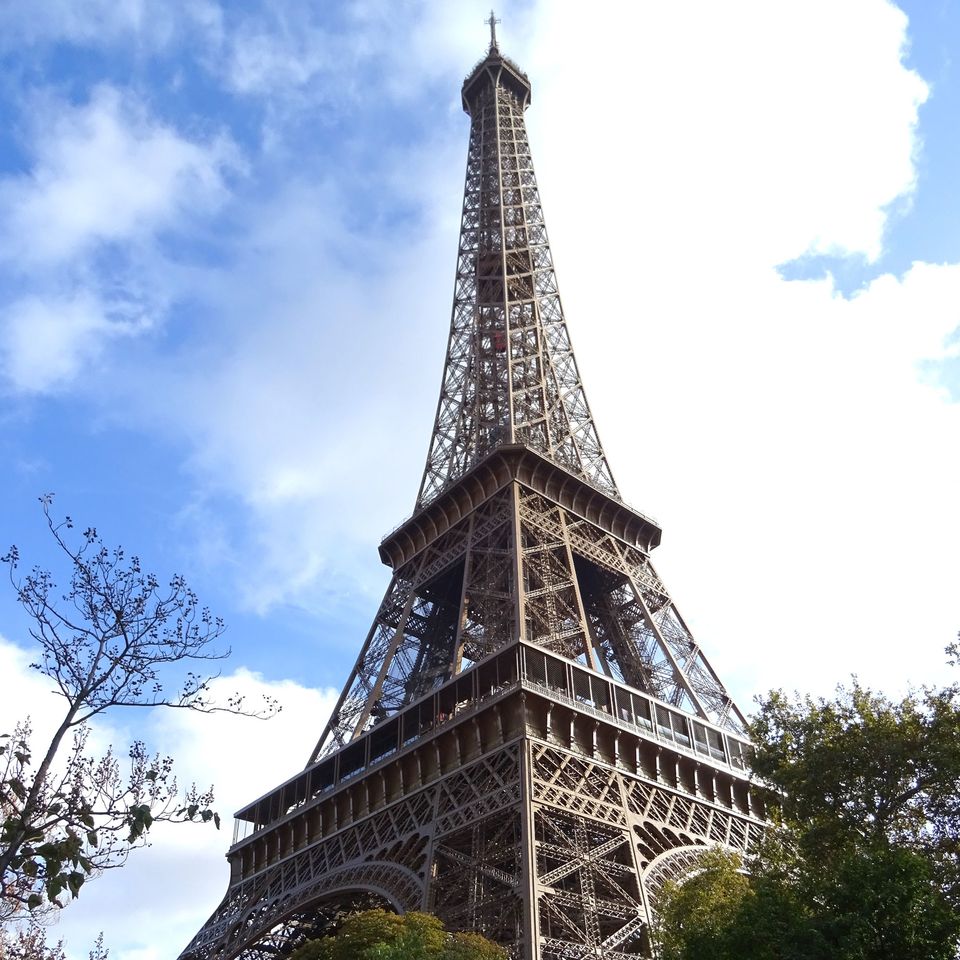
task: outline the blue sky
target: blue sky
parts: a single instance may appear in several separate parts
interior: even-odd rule
[[[459,105],[459,83],[485,49],[487,3],[177,3],[44,0],[0,9],[0,540],[42,563],[48,554],[36,497],[55,490],[59,508],[137,553],[158,573],[181,571],[230,628],[232,685],[280,692],[287,708],[271,725],[161,718],[102,729],[104,743],[142,732],[178,757],[187,777],[214,781],[228,810],[302,766],[359,648],[388,579],[375,546],[412,509],[434,414],[450,307],[468,122]],[[742,706],[773,685],[824,693],[852,673],[888,691],[948,677],[941,652],[959,628],[960,467],[960,131],[960,3],[871,1],[581,5],[530,1],[500,8],[502,48],[531,75],[530,135],[571,335],[608,457],[626,499],[664,524],[664,540],[654,559],[692,629]],[[172,836],[87,890],[59,925],[76,957],[102,927],[117,960],[173,956],[223,894],[225,835]],[[0,666],[7,693],[0,720],[56,708],[25,673],[25,627],[7,594],[0,594]]]

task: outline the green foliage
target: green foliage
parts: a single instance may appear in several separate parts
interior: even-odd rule
[[[784,819],[804,826],[804,844],[811,853],[818,848],[825,853],[850,844],[894,843],[928,853],[957,854],[955,827],[960,820],[957,788],[960,783],[960,717],[957,689],[924,690],[895,703],[856,684],[832,701],[793,700],[776,691],[762,705],[751,730],[758,746],[754,764],[755,774],[778,791]]]
[[[701,871],[681,884],[666,889],[660,932],[662,960],[723,960],[745,958],[752,960],[812,960],[826,956],[817,933],[811,926],[809,913],[790,885],[773,882],[769,876],[746,876],[739,856],[716,850],[704,855]]]
[[[15,546],[3,557],[16,598],[30,620],[29,633],[39,649],[33,668],[48,678],[63,700],[63,716],[51,739],[34,753],[29,722],[24,721],[0,740],[0,923],[20,919],[76,898],[87,881],[102,870],[123,864],[131,848],[143,845],[155,822],[218,822],[211,791],[178,791],[171,758],[150,754],[142,742],[133,742],[122,761],[111,749],[99,756],[88,753],[89,721],[105,711],[122,706],[164,706],[208,712],[219,710],[249,714],[240,698],[232,698],[223,708],[210,700],[208,674],[183,669],[185,664],[221,659],[225,654],[211,648],[224,629],[178,575],[165,584],[120,548],[107,549],[92,527],[75,536],[70,518],[57,522],[51,515],[51,496],[41,500],[65,586],[60,587],[53,572],[36,567],[21,578],[19,554]],[[269,703],[253,715],[273,712],[275,704]]]
[[[663,960],[922,960],[955,960],[960,942],[960,800],[960,695],[956,686],[918,691],[896,702],[856,685],[830,700],[798,699],[774,691],[761,705],[751,730],[757,749],[753,766],[758,779],[770,788],[775,826],[750,861],[748,876],[737,858],[718,852],[705,856],[702,871],[667,891],[662,912],[660,936]]]
[[[469,932],[453,933],[446,942],[441,956],[443,960],[505,960],[507,955],[504,949],[479,934]]]
[[[440,920],[429,914],[415,912],[399,915],[380,909],[373,909],[352,914],[346,917],[336,935],[308,941],[291,954],[290,960],[506,960],[508,954],[501,948],[476,933],[446,933]]]
[[[670,905],[662,920],[662,938],[664,945],[664,960],[711,960],[716,943],[724,936],[730,913],[742,909],[753,894],[748,880],[742,872],[742,861],[738,856],[719,850],[712,850],[703,857],[700,871],[683,885],[671,884],[664,890],[665,901]]]

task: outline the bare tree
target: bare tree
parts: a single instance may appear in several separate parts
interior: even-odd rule
[[[27,720],[0,741],[0,924],[77,896],[83,883],[97,872],[123,864],[130,850],[145,843],[148,829],[156,822],[220,821],[212,806],[212,791],[178,790],[171,758],[151,754],[140,740],[132,743],[124,759],[110,749],[98,756],[88,752],[89,721],[106,711],[124,707],[166,707],[206,712],[222,711],[264,718],[280,709],[270,698],[250,709],[240,695],[218,704],[210,696],[211,663],[230,655],[215,646],[225,627],[210,614],[180,575],[164,584],[121,548],[107,549],[93,527],[76,536],[69,516],[59,521],[52,516],[52,495],[40,499],[66,580],[62,593],[51,570],[35,567],[25,577],[18,574],[20,558],[15,546],[3,558],[18,600],[30,619],[30,634],[39,647],[39,656],[31,666],[52,681],[66,703],[63,716],[49,742],[35,752]]]
[[[18,929],[7,931],[0,928],[0,960],[67,960],[63,940],[51,944],[47,939],[47,930],[34,919],[27,923],[19,925]],[[102,932],[88,953],[89,960],[108,960],[109,951],[104,945]]]

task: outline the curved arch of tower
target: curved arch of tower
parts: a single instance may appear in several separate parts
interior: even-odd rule
[[[429,909],[454,929],[477,929],[526,960],[648,956],[649,932],[663,883],[693,868],[699,852],[714,844],[745,850],[764,827],[750,790],[744,719],[697,644],[649,559],[662,534],[656,523],[623,503],[606,460],[579,376],[559,297],[524,121],[531,91],[527,76],[498,50],[496,39],[463,84],[463,103],[471,124],[452,318],[436,419],[414,514],[379,545],[393,577],[343,692],[305,769],[238,813],[226,898],[180,956],[184,960],[281,957],[329,914],[374,897],[398,910]]]

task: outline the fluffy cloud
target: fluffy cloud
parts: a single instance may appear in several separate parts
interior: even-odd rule
[[[239,19],[228,37],[218,66],[227,84],[235,91],[252,97],[281,99],[303,94],[314,110],[317,102],[334,103],[385,96],[400,101],[412,101],[432,80],[458,74],[477,57],[482,32],[463,30],[464,21],[480,24],[484,3],[475,0],[456,6],[432,4],[426,0],[412,0],[399,12],[395,4],[378,0],[363,0],[332,10],[308,6],[266,5]]]
[[[734,265],[775,265],[808,252],[837,252],[877,257],[890,204],[908,195],[914,186],[917,112],[929,93],[924,81],[900,62],[906,45],[907,16],[886,0],[856,0],[839,7],[824,0],[803,4],[769,4],[757,1],[733,5],[701,4],[685,8],[637,6],[619,11],[615,32],[604,17],[572,18],[564,5],[544,6],[529,54],[535,93],[549,87],[529,116],[539,150],[551,159],[543,185],[548,202],[563,195],[589,171],[602,170],[603,184],[616,186],[616,197],[598,196],[581,207],[572,227],[567,216],[551,229],[571,238],[575,254],[585,253],[611,226],[610,212],[616,211],[621,237],[630,234],[629,255],[638,264],[654,263],[671,275],[723,271]],[[587,224],[596,228],[589,242],[575,240]],[[582,69],[568,69],[573,52]]]
[[[79,291],[72,297],[30,297],[16,302],[0,315],[0,353],[7,378],[14,389],[26,393],[43,393],[70,382],[83,370],[94,363],[107,343],[114,338],[133,335],[150,325],[150,317],[122,312],[116,316],[90,291]]]
[[[69,382],[97,357],[111,339],[149,329],[171,295],[156,278],[163,265],[160,236],[181,230],[203,213],[213,211],[226,196],[223,174],[235,159],[232,146],[223,137],[193,142],[150,115],[146,105],[133,95],[102,85],[80,106],[40,99],[33,119],[32,164],[29,173],[0,180],[0,267],[24,293],[0,313],[0,336],[6,379],[16,391],[43,392]]]
[[[244,22],[233,38],[227,69],[227,80],[237,92],[265,94],[285,89],[302,87],[325,68],[333,69],[336,62],[329,49],[333,44],[327,34],[308,22],[291,28],[285,16],[279,15],[269,27],[252,20]]]
[[[801,284],[786,284],[770,272],[774,265],[805,252],[836,250],[876,257],[892,200],[909,196],[914,184],[917,110],[927,94],[923,81],[900,64],[906,18],[889,4],[874,1],[840,13],[829,3],[772,11],[762,3],[735,10],[705,6],[692,21],[686,8],[620,10],[621,29],[610,32],[605,17],[578,18],[563,4],[543,8],[525,25],[537,31],[506,46],[534,79],[534,105],[529,119],[564,291],[590,394],[597,398],[604,437],[632,437],[635,423],[624,416],[624,384],[635,381],[638,364],[649,387],[661,387],[660,378],[687,383],[685,391],[669,391],[654,416],[689,438],[689,409],[702,407],[700,384],[715,405],[735,404],[727,423],[752,414],[762,391],[782,392],[776,371],[801,349],[824,352],[801,314],[821,305]],[[391,361],[378,340],[391,334],[378,322],[385,288],[393,301],[425,306],[407,333],[421,349],[419,357],[400,343],[391,378],[414,362],[426,371],[427,391],[417,385],[391,399],[390,408],[414,425],[430,421],[420,394],[432,392],[429,344],[442,342],[449,279],[443,273],[387,253],[397,231],[377,246],[368,232],[369,262],[384,270],[379,283],[351,290],[354,301],[344,310],[341,284],[324,277],[322,300],[309,294],[290,312],[274,309],[268,336],[282,366],[294,355],[281,345],[283,327],[301,337],[301,316],[320,316],[309,304],[323,302],[323,322],[310,359],[322,372],[315,384],[299,380],[297,359],[285,378],[267,373],[260,391],[238,404],[224,394],[222,409],[201,456],[256,469],[242,485],[272,531],[280,514],[310,488],[320,516],[345,516],[344,534],[357,539],[373,531],[347,502],[328,509],[347,472],[371,494],[381,474],[367,456],[375,449],[385,462],[406,462],[414,488],[420,452],[417,431],[400,439],[381,435],[386,410],[375,380],[353,390],[341,378],[357,329],[367,330],[365,367],[379,369]],[[418,244],[439,264],[454,246],[448,220],[456,211],[456,199],[435,187],[449,179],[436,163],[424,169],[397,157],[396,190],[412,189],[402,170],[419,170],[414,189],[429,183],[436,193],[419,197],[427,212]],[[273,425],[269,455],[250,457],[258,442],[220,446],[231,422],[245,425],[262,418]],[[286,389],[315,398],[300,410],[338,410],[324,423],[321,461],[306,429]],[[302,578],[258,577],[258,583],[309,586],[326,567],[309,562],[295,532],[290,541]],[[789,328],[784,310],[796,317],[777,360],[757,355],[761,344]],[[416,34],[461,33],[430,12]],[[312,227],[316,239],[345,236],[333,217]],[[617,461],[626,473],[648,470],[628,454]],[[329,527],[302,541],[319,547],[335,533]],[[342,315],[352,316],[345,335],[331,328]],[[295,243],[302,217],[292,217],[288,237]],[[672,349],[676,367],[652,362]],[[815,284],[809,288],[830,306],[831,293]],[[244,477],[244,470],[216,469],[216,476]],[[252,383],[233,368],[227,373],[232,382]],[[618,361],[608,349],[616,339]]]
[[[0,6],[0,48],[8,49],[64,43],[88,47],[107,47],[132,43],[144,49],[163,48],[175,39],[186,40],[199,38],[207,45],[216,46],[222,31],[222,12],[218,4],[209,0],[192,0],[188,2],[149,0],[43,0],[29,8],[15,4]]]
[[[877,469],[891,436],[902,445],[951,423],[951,410],[920,381],[918,363],[937,370],[952,321],[940,292],[951,274],[918,266],[904,279],[886,278],[848,302],[827,281],[787,283],[773,269],[786,259],[824,250],[876,258],[889,220],[914,190],[918,110],[928,93],[923,80],[902,65],[906,17],[888,2],[859,0],[839,11],[834,4],[715,6],[620,9],[615,32],[604,16],[581,18],[569,4],[544,5],[512,24],[503,47],[531,72],[535,102],[528,119],[566,306],[589,396],[623,488],[668,524],[663,559],[685,543],[693,569],[705,554],[697,530],[738,553],[747,580],[770,571],[763,523],[752,553],[732,544],[721,514],[749,515],[751,503],[799,502],[821,517],[833,517],[849,491],[868,490],[887,500],[907,490],[906,458]],[[237,212],[238,235],[222,247],[229,270],[194,270],[186,294],[200,304],[206,333],[168,360],[156,358],[124,384],[119,409],[188,442],[196,494],[185,513],[210,566],[235,571],[248,604],[261,611],[281,602],[321,604],[356,587],[373,540],[408,510],[418,477],[442,361],[466,122],[460,117],[426,140],[385,154],[370,171],[313,166]],[[224,155],[214,141],[190,141],[103,90],[89,105],[53,127],[72,149],[44,148],[33,185],[21,187],[17,216],[36,227],[64,205],[66,229],[31,254],[49,258],[121,238],[132,247],[221,196]],[[16,385],[63,383],[97,357],[106,341],[150,324],[157,291],[136,297],[137,309],[108,323],[88,296],[67,292],[54,304],[27,297],[9,314],[4,342]],[[351,70],[382,55],[389,67],[365,77],[373,90],[418,89],[426,78],[468,65],[483,43],[463,12],[423,7],[407,45],[395,44],[386,5],[372,2],[350,8],[355,31],[341,38],[346,85],[359,81]],[[223,51],[259,51],[232,86],[283,102],[332,70],[327,32],[305,13],[263,13],[238,21]],[[764,642],[757,617],[744,627],[725,622],[707,648],[748,652]],[[368,181],[409,199],[417,217],[378,219]],[[686,592],[724,610],[707,627],[726,617],[724,591],[701,569]],[[61,346],[46,357],[21,316],[43,317]],[[228,496],[242,507],[244,524],[226,528],[210,507]],[[302,122],[278,108],[271,136],[297,140]],[[99,151],[121,171],[101,199],[95,170]],[[851,534],[840,555],[858,548],[848,511],[837,522]],[[765,594],[787,604],[784,577]],[[780,548],[786,556],[815,560],[798,547]]]
[[[456,243],[453,228],[440,241],[430,229],[422,238],[403,225],[391,236],[366,234],[353,223],[333,185],[293,181],[267,207],[249,210],[232,270],[210,279],[202,292],[208,322],[210,342],[229,342],[230,350],[198,349],[156,363],[127,384],[141,416],[190,441],[189,465],[198,493],[185,512],[185,529],[203,548],[206,567],[234,571],[244,603],[259,611],[289,601],[313,608],[329,605],[369,576],[372,594],[383,589],[383,576],[375,559],[374,543],[413,506],[415,480],[400,484],[397,477],[414,478],[422,468],[443,352],[443,318],[449,311],[449,285],[427,290],[432,265]],[[224,530],[221,514],[225,497],[241,506],[242,521]],[[436,156],[413,159],[432,171],[458,161],[442,151]],[[418,403],[412,434],[407,428],[406,405]],[[425,291],[419,303],[407,299],[411,282]],[[439,319],[425,335],[418,322],[423,316]],[[423,351],[432,354],[431,375],[423,376]],[[451,196],[455,205],[458,174],[453,167]],[[397,369],[385,372],[392,357]]]
[[[533,79],[534,104],[527,117],[565,304],[586,388],[624,495],[665,523],[664,543],[654,556],[698,638],[746,706],[755,690],[784,683],[824,691],[853,671],[886,688],[936,676],[956,625],[948,583],[960,576],[954,549],[960,518],[947,486],[960,467],[954,451],[959,412],[936,382],[960,316],[954,308],[958,267],[917,264],[904,277],[881,276],[852,299],[841,296],[830,279],[788,283],[776,266],[806,253],[831,252],[871,260],[881,253],[891,218],[904,214],[916,185],[919,108],[929,94],[923,80],[903,65],[907,23],[901,11],[886,2],[857,2],[840,9],[831,4],[646,7],[619,11],[615,32],[602,17],[572,19],[563,4],[541,8],[531,49],[515,53]],[[892,564],[897,584],[925,603],[894,612],[887,603]]]
[[[15,724],[29,719],[38,742],[49,740],[62,717],[60,709],[61,701],[51,689],[51,682],[29,667],[30,657],[27,651],[0,636],[0,674],[4,679],[4,694],[0,701],[0,732],[9,732]]]
[[[712,334],[690,319],[708,308],[707,298],[692,294],[667,315],[675,329],[656,354],[665,366],[644,372],[643,410],[670,410],[669,426],[653,446],[624,444],[636,430],[638,410],[610,409],[612,449],[625,491],[662,517],[666,531],[658,562],[702,642],[746,701],[753,691],[783,684],[824,692],[854,671],[866,682],[894,691],[908,681],[935,680],[943,668],[942,650],[957,628],[954,589],[960,568],[954,546],[960,530],[960,510],[949,488],[960,467],[956,446],[943,440],[960,430],[960,406],[946,402],[939,384],[918,380],[918,364],[925,358],[946,356],[945,340],[958,321],[955,304],[960,267],[916,266],[900,280],[882,276],[850,301],[835,293],[830,282],[787,284],[773,276],[753,282],[750,314],[725,313],[723,332]],[[629,364],[611,359],[608,370],[628,377]],[[720,337],[729,338],[742,349],[720,351]]]
[[[214,206],[224,195],[222,172],[231,150],[225,141],[193,142],[149,115],[145,103],[110,86],[101,86],[94,91],[88,103],[78,107],[55,103],[42,106],[36,119],[33,163],[29,175],[4,181],[0,198],[4,213],[4,257],[23,266],[56,264],[90,252],[98,244],[138,241],[177,224],[190,213]]]
[[[918,380],[918,362],[942,358],[950,310],[929,311],[946,274],[917,268],[903,281],[888,277],[848,303],[827,282],[786,282],[773,269],[788,258],[827,250],[872,259],[881,251],[887,221],[914,190],[918,111],[928,89],[902,62],[907,20],[891,3],[860,0],[841,11],[828,2],[776,9],[761,3],[725,8],[619,10],[617,32],[600,16],[583,19],[566,4],[544,6],[518,22],[504,46],[533,77],[534,103],[528,119],[566,305],[585,381],[622,486],[668,524],[663,559],[669,564],[672,542],[704,557],[694,532],[718,527],[717,515],[762,501],[799,502],[826,518],[858,488],[891,498],[897,470],[876,471],[884,436],[926,434],[951,416]],[[466,122],[461,118],[428,143],[381,157],[374,174],[389,192],[412,197],[420,215],[412,222],[355,220],[365,186],[350,172],[313,169],[314,185],[296,180],[244,213],[243,237],[228,275],[209,277],[202,290],[206,314],[228,318],[230,351],[181,356],[142,379],[147,416],[190,440],[199,493],[190,515],[205,542],[214,521],[206,503],[227,493],[242,503],[245,525],[209,539],[222,545],[208,561],[227,568],[236,554],[257,558],[238,571],[248,603],[262,611],[279,602],[324,603],[368,574],[354,559],[407,510],[416,485],[441,365]],[[279,99],[331,66],[318,26],[276,15],[244,22],[230,42],[270,53],[240,87]],[[764,642],[758,618],[735,629],[726,615],[725,593],[702,570],[683,593],[715,601],[722,613],[706,620],[705,645],[744,658]],[[444,36],[472,37],[463,14],[424,8],[411,44],[433,44],[448,63]],[[357,10],[356,60],[384,46],[383,6],[372,2]],[[370,82],[415,87],[437,63],[413,54]],[[758,543],[741,557],[746,578],[765,573],[763,525]],[[766,594],[789,605],[782,578]],[[899,384],[896,417],[890,411],[893,382]],[[461,73],[481,44],[462,54]],[[814,557],[792,546],[786,556]]]

